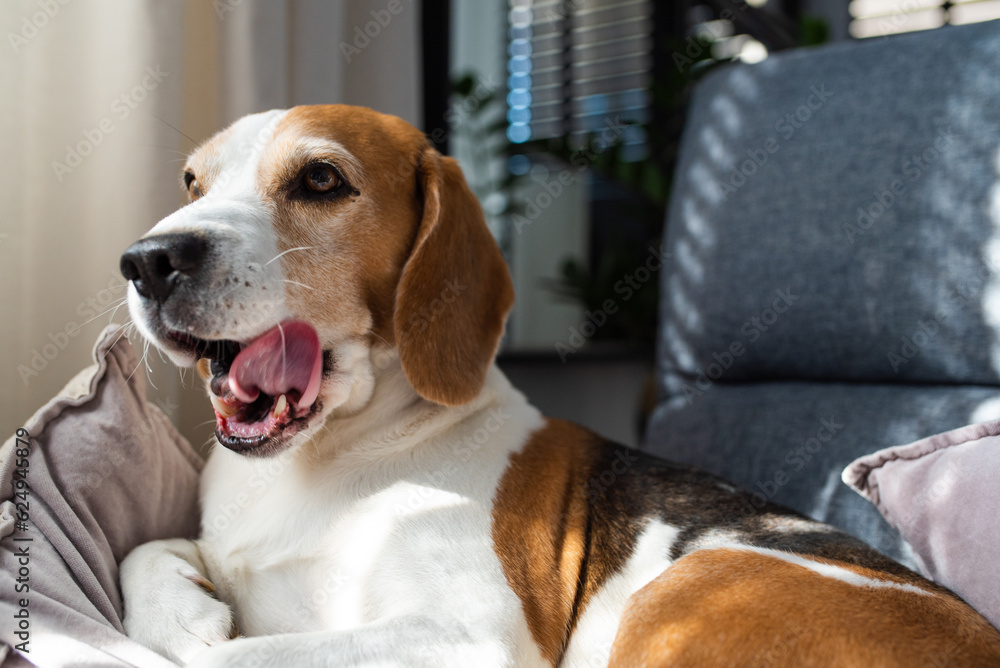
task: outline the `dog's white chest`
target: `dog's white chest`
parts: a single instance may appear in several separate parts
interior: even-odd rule
[[[262,464],[219,451],[204,474],[214,478],[204,497],[204,537],[199,543],[208,568],[222,598],[232,603],[243,634],[254,635],[320,630],[347,631],[381,619],[421,615],[452,629],[456,619],[475,634],[466,640],[474,644],[496,637],[512,639],[528,633],[516,594],[509,587],[494,548],[491,526],[492,498],[512,447],[524,438],[522,422],[508,434],[499,429],[491,435],[490,448],[469,455],[468,448],[476,441],[461,438],[461,429],[454,430],[447,444],[415,458],[410,452],[398,462],[382,460],[385,477],[353,477],[347,465],[344,475],[320,480],[303,473],[299,463],[277,459]],[[532,642],[517,642],[495,650],[504,655],[517,646],[535,648]],[[473,435],[480,425],[475,421],[468,427]],[[534,665],[534,655],[518,665]]]
[[[339,582],[330,552],[326,548],[329,521],[309,522],[320,519],[310,503],[296,502],[295,490],[303,485],[291,461],[281,458],[264,462],[239,461],[227,452],[221,451],[213,454],[204,474],[216,482],[207,486],[203,498],[203,534],[199,544],[210,578],[218,588],[220,596],[235,606],[241,631],[252,635],[324,628],[318,592],[326,591],[329,597],[340,587],[325,581],[323,575],[329,573],[333,582]]]

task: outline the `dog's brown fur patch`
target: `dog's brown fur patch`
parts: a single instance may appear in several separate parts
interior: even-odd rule
[[[798,666],[802,667],[907,666],[993,666],[1000,655],[1000,635],[961,601],[928,588],[927,595],[885,587],[873,588],[846,583],[772,556],[741,550],[722,548],[695,552],[682,558],[632,597],[624,614],[612,650],[609,667],[661,666],[703,668],[718,666]],[[835,564],[874,579],[905,584],[905,579],[841,563]]]
[[[505,261],[486,224],[481,207],[466,182],[456,161],[428,148],[422,153],[418,177],[423,199],[423,213],[415,242],[397,287],[394,317],[395,338],[404,372],[414,388],[421,396],[441,404],[456,406],[472,400],[480,391],[501,339],[507,315],[514,303],[514,291]]]
[[[521,600],[531,633],[546,659],[557,665],[563,654],[576,621],[601,582],[624,564],[623,554],[613,550],[592,552],[590,510],[586,495],[586,487],[596,452],[594,437],[582,427],[560,420],[548,420],[546,425],[532,435],[520,453],[511,456],[509,466],[498,487],[492,515],[494,548],[500,558],[508,583]]]

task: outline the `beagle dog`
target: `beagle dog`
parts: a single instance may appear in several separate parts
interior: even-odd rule
[[[1000,634],[956,595],[906,569],[844,533],[771,504],[749,513],[749,494],[707,474],[616,445],[575,424],[543,417],[493,364],[513,295],[508,269],[456,162],[435,152],[421,132],[397,118],[354,106],[295,107],[245,117],[195,150],[182,172],[190,203],[164,219],[121,256],[131,314],[140,332],[179,365],[201,369],[215,411],[217,443],[202,474],[202,530],[198,540],[161,540],[137,547],[120,565],[126,631],[131,637],[182,664],[193,666],[475,666],[1000,666]]]

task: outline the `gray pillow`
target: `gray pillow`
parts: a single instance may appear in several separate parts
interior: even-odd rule
[[[78,374],[57,397],[41,408],[0,452],[0,619],[0,654],[5,666],[29,665],[52,666],[84,665],[169,667],[174,664],[124,636],[117,563],[136,545],[159,538],[192,536],[197,533],[199,517],[197,489],[202,460],[159,409],[146,401],[144,373],[132,373],[140,363],[128,341],[115,326],[105,329],[94,350],[95,365]]]
[[[888,522],[897,529],[915,550],[920,571],[928,577],[952,589],[977,609],[995,626],[1000,627],[1000,526],[996,521],[1000,511],[1000,498],[996,495],[1000,482],[1000,419],[989,422],[975,424],[925,438],[909,444],[888,448],[855,460],[843,472],[843,481],[877,506]]]

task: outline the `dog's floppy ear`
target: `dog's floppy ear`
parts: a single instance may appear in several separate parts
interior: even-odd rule
[[[486,224],[482,210],[455,160],[441,155],[432,148],[425,148],[417,170],[418,185],[423,197],[423,211],[412,250],[403,269],[396,293],[393,327],[402,367],[411,384],[423,398],[452,407],[466,403],[479,393],[502,336],[505,320],[514,300],[513,289],[505,261]]]

